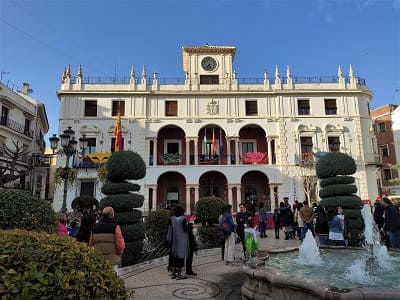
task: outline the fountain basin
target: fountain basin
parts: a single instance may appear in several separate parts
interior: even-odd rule
[[[266,268],[252,269],[245,267],[246,280],[241,289],[243,299],[378,299],[382,300],[387,299],[399,299],[400,291],[400,260],[399,253],[394,253],[390,255],[394,257],[393,269],[390,271],[386,271],[387,278],[380,278],[381,273],[373,274],[377,282],[369,282],[364,284],[351,282],[345,276],[349,275],[348,267],[347,263],[343,263],[343,269],[340,274],[337,269],[338,263],[346,257],[351,262],[355,257],[363,255],[363,251],[342,249],[323,250],[321,254],[322,262],[321,266],[312,266],[310,267],[298,265],[296,252],[272,255],[270,261],[266,261]],[[321,273],[325,273],[328,277],[323,278]],[[318,269],[318,267],[323,268],[324,272]],[[307,276],[312,273],[314,277]],[[353,259],[350,255],[354,255]],[[338,277],[339,281],[335,281]]]

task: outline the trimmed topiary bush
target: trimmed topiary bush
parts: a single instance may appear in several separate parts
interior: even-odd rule
[[[0,191],[0,229],[14,229],[18,228],[28,230],[44,231],[50,233],[57,233],[57,216],[50,204],[46,201],[35,196],[30,193],[23,191],[4,191]]]
[[[211,248],[220,247],[221,245],[221,234],[217,226],[209,226],[207,227],[199,227],[197,232],[202,248]]]
[[[107,162],[107,180],[116,183],[125,182],[125,180],[136,180],[144,178],[146,174],[146,166],[143,160],[140,155],[134,152],[130,151],[119,151],[113,153]]]
[[[207,224],[209,225],[218,224],[218,219],[220,215],[223,208],[226,204],[222,199],[215,197],[211,196],[209,197],[204,197],[199,200],[195,206],[195,213],[197,221],[201,222],[203,226]]]
[[[94,204],[97,208],[99,205],[99,201],[98,203],[97,199],[92,196],[86,195],[76,197],[72,202],[70,207],[74,210],[82,211],[81,212],[85,210],[91,210],[93,207]]]
[[[321,199],[320,204],[329,210],[328,219],[331,219],[336,212],[335,211],[338,206],[342,207],[345,215],[348,216],[351,227],[351,238],[349,241],[349,245],[357,246],[360,245],[361,239],[361,235],[363,228],[363,222],[361,214],[362,202],[359,196],[353,194],[357,192],[357,187],[353,184],[355,179],[351,176],[342,176],[345,175],[350,175],[356,172],[356,165],[354,159],[346,154],[334,152],[330,152],[319,159],[316,167],[317,175],[321,180],[320,184],[321,188],[319,195]]]
[[[319,159],[316,166],[316,172],[318,178],[323,179],[330,177],[334,177],[338,175],[350,175],[356,173],[356,165],[354,159],[346,154],[338,152],[329,152]]]
[[[319,195],[321,198],[325,198],[333,196],[347,195],[358,192],[357,191],[357,187],[355,185],[345,184],[336,184],[332,185],[329,185],[324,188],[320,190]]]
[[[335,177],[329,177],[325,179],[320,180],[320,187],[325,187],[329,185],[340,184],[351,184],[355,182],[355,181],[354,177],[350,176],[337,176]]]
[[[132,183],[127,182],[115,183],[106,182],[102,187],[102,192],[105,194],[110,195],[119,194],[123,194],[130,191],[139,191],[140,189],[140,185]]]
[[[10,230],[0,232],[0,268],[1,272],[0,289],[0,295],[2,299],[121,299],[129,299],[132,295],[125,289],[123,280],[118,277],[104,257],[92,248],[73,239],[62,237],[57,235],[34,231]]]
[[[139,185],[130,183],[126,181],[132,179],[136,180],[144,177],[146,173],[146,167],[144,162],[138,154],[131,151],[121,151],[113,153],[107,162],[107,182],[103,185],[102,192],[107,195],[101,200],[100,205],[101,209],[110,205],[114,209],[116,222],[120,225],[125,242],[125,249],[121,261],[122,266],[132,265],[138,261],[142,254],[144,234],[144,225],[142,219],[142,215],[140,210],[134,208],[142,207],[144,200],[144,196],[136,193],[131,193],[139,190]]]
[[[151,244],[157,245],[161,244],[165,239],[167,232],[167,225],[168,221],[171,216],[171,210],[163,209],[152,211],[148,215],[145,220],[145,230],[146,236]]]

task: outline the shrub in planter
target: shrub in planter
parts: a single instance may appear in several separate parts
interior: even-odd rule
[[[81,212],[85,210],[92,209],[94,204],[97,208],[99,205],[99,201],[98,203],[97,199],[92,196],[86,195],[76,197],[72,202],[70,207],[74,210],[82,211]]]
[[[144,231],[144,225],[142,221],[142,215],[140,210],[136,209],[143,206],[144,196],[133,192],[139,191],[139,185],[130,183],[125,180],[136,180],[144,177],[146,173],[146,169],[144,161],[138,154],[131,151],[119,151],[112,154],[106,164],[107,170],[107,182],[103,185],[102,192],[107,195],[100,202],[100,209],[109,206],[114,207],[116,223],[120,226],[125,242],[125,249],[120,263],[124,266],[136,263],[141,256],[143,247]]]
[[[221,245],[221,235],[219,230],[217,226],[209,226],[205,227],[199,227],[197,232],[199,240],[201,246],[205,248],[211,248],[220,247]]]
[[[204,197],[199,200],[195,206],[195,214],[198,222],[200,222],[204,225],[206,224],[210,225],[218,223],[218,219],[221,213],[221,211],[226,204],[222,199],[215,197],[211,196],[209,197]]]
[[[319,159],[316,166],[316,172],[318,178],[323,179],[330,177],[334,177],[338,175],[350,175],[356,173],[356,165],[354,159],[346,154],[338,152],[329,152]]]
[[[22,191],[3,191],[0,192],[0,229],[13,229],[18,228],[28,230],[33,230],[44,231],[50,233],[57,233],[57,216],[50,204],[46,201],[35,196],[30,193]]]
[[[0,299],[9,299],[129,299],[129,292],[125,289],[123,280],[117,276],[109,264],[100,253],[83,243],[53,234],[35,231],[9,230],[0,232],[0,268],[1,272],[0,289]]]
[[[146,217],[145,222],[145,230],[146,236],[152,244],[157,245],[161,244],[165,239],[167,232],[167,225],[168,221],[171,216],[171,210],[163,209],[153,211]]]

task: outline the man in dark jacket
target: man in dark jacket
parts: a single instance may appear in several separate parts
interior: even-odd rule
[[[117,271],[118,266],[120,263],[122,254],[125,248],[125,244],[123,236],[119,225],[116,225],[114,219],[114,211],[112,207],[105,207],[102,212],[102,217],[100,220],[100,222],[94,225],[90,239],[89,245],[94,247],[97,250],[104,255],[104,256],[112,265],[114,270]]]
[[[390,247],[394,249],[399,249],[400,247],[400,213],[398,208],[394,206],[388,198],[383,198],[383,200],[385,211],[385,219],[384,228],[389,232]]]
[[[246,207],[244,203],[240,203],[239,207],[240,209],[240,213],[239,211],[236,215],[237,228],[236,231],[239,236],[240,237],[244,253],[245,255],[246,251],[244,237],[244,229],[248,219],[254,215],[249,211],[246,210]]]

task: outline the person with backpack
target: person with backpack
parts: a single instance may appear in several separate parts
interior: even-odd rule
[[[384,229],[388,232],[390,244],[390,248],[395,249],[399,249],[400,247],[400,213],[398,208],[391,203],[390,199],[386,198],[383,198],[383,203],[385,211],[384,218]]]
[[[219,219],[219,228],[221,232],[225,239],[224,248],[224,253],[223,257],[227,265],[233,265],[235,258],[234,254],[235,248],[235,226],[231,212],[232,205],[226,205],[225,209],[223,213]]]
[[[236,215],[237,229],[237,233],[239,236],[240,237],[243,249],[243,250],[244,255],[246,251],[244,239],[244,229],[248,219],[253,216],[252,212],[247,210],[246,207],[247,206],[243,203],[240,203],[239,205],[240,213],[239,211]]]

